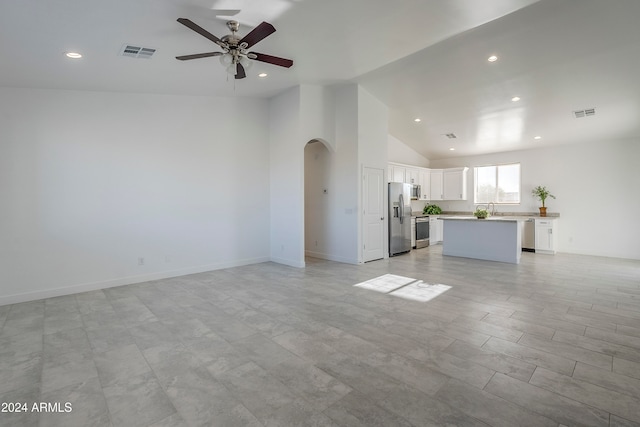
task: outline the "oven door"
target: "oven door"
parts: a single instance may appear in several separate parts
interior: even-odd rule
[[[428,216],[424,217],[416,217],[416,248],[421,248],[429,246],[429,217]]]

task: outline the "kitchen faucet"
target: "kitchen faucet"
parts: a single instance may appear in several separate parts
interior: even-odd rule
[[[487,203],[487,210],[489,210],[490,205],[491,207],[490,215],[491,213],[492,217],[495,213],[495,206],[494,202],[491,202]]]

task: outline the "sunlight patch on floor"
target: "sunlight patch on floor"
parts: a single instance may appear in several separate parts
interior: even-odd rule
[[[410,278],[391,274],[387,274],[380,276],[361,283],[356,284],[353,286],[372,290],[384,293],[388,293],[416,281],[417,279]]]
[[[405,286],[390,293],[392,295],[412,300],[424,302],[430,301],[450,289],[451,289],[451,286],[440,284],[431,284],[421,281],[416,282]]]
[[[354,285],[354,286],[396,296],[407,299],[424,302],[429,301],[445,292],[451,288],[451,286],[440,284],[430,284],[417,279],[390,274],[386,274]]]

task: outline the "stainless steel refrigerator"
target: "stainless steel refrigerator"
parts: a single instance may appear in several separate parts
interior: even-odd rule
[[[392,182],[388,184],[389,186],[389,245],[389,255],[392,256],[411,250],[411,207],[410,203],[411,197],[411,185],[404,183],[396,183]]]

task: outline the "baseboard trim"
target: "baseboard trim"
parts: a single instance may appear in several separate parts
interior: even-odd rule
[[[351,264],[361,264],[356,260],[351,259],[324,253],[311,251],[305,251],[305,255],[315,258],[344,263]]]
[[[0,296],[0,306],[74,294],[79,293],[144,282],[200,273],[222,269],[261,263],[270,261],[270,257],[255,258],[216,263],[158,272],[88,283],[53,289],[35,291],[24,293],[5,296]]]
[[[304,260],[303,262],[297,261],[281,258],[275,257],[271,257],[270,260],[272,262],[285,265],[298,268],[304,268],[306,264],[305,264]]]

